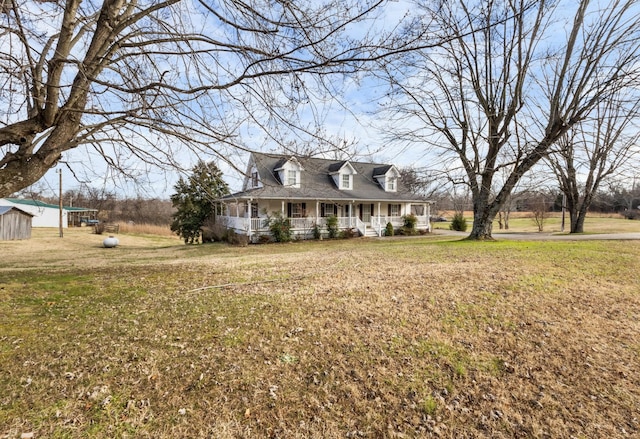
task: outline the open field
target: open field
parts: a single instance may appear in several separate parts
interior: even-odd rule
[[[452,438],[639,438],[640,432],[640,241],[530,242],[501,241],[481,243],[454,241],[445,236],[275,244],[237,248],[217,244],[186,247],[175,237],[118,234],[121,245],[111,250],[100,247],[103,237],[79,229],[66,231],[63,240],[52,230],[35,230],[31,241],[0,243],[0,438],[199,438],[345,438],[441,437]]]
[[[590,214],[585,221],[585,234],[600,233],[615,233],[640,232],[640,221],[636,220],[628,220],[618,214]],[[538,228],[533,219],[531,212],[515,212],[511,214],[509,225],[509,230],[500,230],[496,220],[493,224],[493,234],[519,233],[538,233]],[[544,233],[561,233],[561,223],[562,217],[560,213],[550,213],[548,217],[544,219]],[[473,212],[465,212],[464,215],[468,224],[468,231],[470,231],[473,220]],[[441,223],[433,223],[434,229],[448,229],[450,222],[443,222]],[[570,228],[569,218],[567,213],[565,220],[565,233],[568,233]],[[450,219],[453,215],[453,212],[444,212],[445,216]]]

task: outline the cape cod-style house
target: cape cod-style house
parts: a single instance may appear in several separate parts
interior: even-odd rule
[[[290,219],[294,235],[302,239],[312,237],[315,225],[326,233],[326,217],[337,216],[340,230],[351,229],[363,236],[383,236],[388,222],[397,228],[403,225],[403,215],[414,214],[417,218],[417,229],[431,231],[430,217],[430,201],[411,193],[403,186],[398,169],[393,165],[323,159],[298,156],[251,152],[242,191],[220,199],[226,207],[223,219],[228,227],[255,240],[258,236],[270,234],[264,219],[276,212]]]

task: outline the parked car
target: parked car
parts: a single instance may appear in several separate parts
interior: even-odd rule
[[[442,216],[431,216],[430,219],[431,222],[447,222],[448,220],[448,219]]]

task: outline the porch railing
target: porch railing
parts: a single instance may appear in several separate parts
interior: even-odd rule
[[[338,217],[338,228],[341,229],[346,229],[353,228],[356,226],[356,222],[357,218],[353,217]]]
[[[371,226],[376,232],[379,236],[383,236],[387,224],[390,223],[395,227],[400,227],[404,225],[404,220],[402,216],[384,216],[376,217],[372,216],[371,221]],[[417,220],[416,226],[418,229],[422,229],[426,228],[430,230],[429,222],[427,216],[416,216]]]
[[[268,228],[264,225],[265,219],[266,218],[251,218],[251,231],[253,232],[257,232]]]
[[[366,230],[371,227],[378,236],[382,236],[387,223],[391,223],[395,227],[399,227],[403,225],[403,219],[399,216],[372,216],[369,224],[365,223],[357,217],[338,217],[338,229],[343,230],[352,228],[358,230],[362,235],[366,235]],[[227,227],[235,229],[239,233],[251,234],[262,233],[268,233],[268,228],[265,224],[266,218],[224,217],[222,217]],[[308,217],[304,218],[290,218],[291,226],[292,230],[300,232],[307,232],[311,230],[315,223],[322,231],[326,231],[326,218],[321,218]],[[418,216],[417,228],[422,228],[429,227],[428,216]]]
[[[367,226],[363,221],[356,217],[357,218],[352,218],[355,220],[355,224],[356,228],[360,233],[362,236],[366,236],[366,232]]]

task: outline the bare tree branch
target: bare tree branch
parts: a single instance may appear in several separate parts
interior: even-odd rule
[[[592,117],[582,121],[559,140],[560,149],[552,154],[546,160],[557,178],[560,188],[566,199],[566,207],[569,213],[571,233],[583,233],[587,213],[598,191],[606,181],[629,170],[627,165],[640,155],[637,144],[640,137],[636,120],[640,112],[640,100],[634,94],[618,93],[613,97],[599,104]]]
[[[491,239],[492,222],[522,177],[550,153],[553,145],[573,127],[592,115],[599,105],[621,92],[638,86],[637,67],[640,60],[640,10],[635,0],[618,0],[611,2],[602,10],[587,0],[577,2],[561,1],[502,0],[482,1],[468,0],[442,1],[418,1],[423,12],[434,25],[434,33],[457,36],[438,48],[412,53],[398,59],[392,67],[384,66],[379,75],[390,82],[389,98],[384,110],[393,123],[388,129],[396,142],[411,144],[440,156],[447,155],[456,164],[449,170],[454,173],[462,166],[473,198],[474,222],[470,237],[476,239]],[[558,24],[565,20],[569,23],[565,36]],[[569,10],[573,11],[573,17],[566,15]]]
[[[230,157],[229,148],[243,147],[238,135],[243,122],[252,119],[263,121],[270,115],[286,120],[297,109],[296,94],[320,81],[320,75],[345,74],[356,71],[364,62],[406,49],[425,39],[397,38],[372,21],[384,8],[387,0],[360,2],[355,0],[320,2],[305,0],[298,2],[273,2],[265,0],[176,0],[154,1],[97,0],[36,3],[11,0],[11,9],[5,10],[0,23],[0,58],[3,62],[0,77],[3,90],[0,94],[0,196],[5,196],[36,181],[68,151],[82,145],[92,144],[116,168],[118,158],[133,154],[150,163],[165,166],[169,161],[166,152],[169,148],[177,163],[181,150],[225,158]],[[348,29],[368,22],[372,33],[352,40],[347,33]],[[305,77],[287,91],[280,77]],[[254,93],[268,89],[275,100],[264,100]],[[255,109],[255,114],[242,113],[248,108]]]

